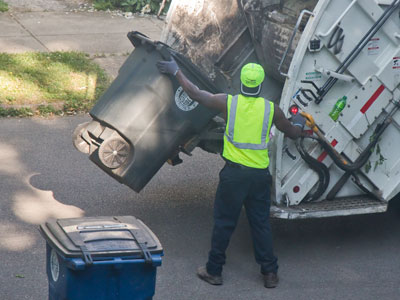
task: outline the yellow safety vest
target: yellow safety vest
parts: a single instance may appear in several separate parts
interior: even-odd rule
[[[248,97],[241,95],[232,96],[228,94],[227,109],[227,121],[224,139],[224,144],[223,157],[233,162],[246,166],[259,169],[266,169],[269,165],[268,147],[270,128],[271,128],[274,114],[274,103],[260,97]]]

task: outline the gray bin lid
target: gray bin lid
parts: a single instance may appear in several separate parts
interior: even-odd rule
[[[65,257],[83,257],[86,263],[90,264],[93,257],[99,256],[103,257],[115,256],[137,256],[144,257],[146,261],[151,260],[151,254],[162,254],[163,250],[161,245],[158,239],[150,229],[140,220],[132,216],[116,216],[112,217],[92,217],[50,220],[40,226],[40,232],[50,245]]]

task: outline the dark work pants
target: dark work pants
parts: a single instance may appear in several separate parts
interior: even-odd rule
[[[214,207],[214,225],[212,236],[211,249],[209,253],[209,258],[206,266],[209,274],[214,275],[220,275],[226,258],[225,252],[227,248],[232,234],[237,224],[240,213],[243,205],[245,206],[247,217],[250,225],[256,262],[261,265],[261,273],[273,272],[277,272],[278,267],[276,258],[273,253],[272,237],[269,218],[270,208],[270,194],[271,176],[268,169],[256,169],[239,167],[227,163],[221,171],[219,184],[217,189]]]

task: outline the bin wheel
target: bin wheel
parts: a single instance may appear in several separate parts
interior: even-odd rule
[[[90,153],[90,143],[85,140],[82,136],[85,132],[90,122],[84,122],[86,123],[82,123],[77,126],[73,133],[73,144],[75,148],[79,151],[83,153],[88,154]]]
[[[107,167],[111,169],[118,168],[124,164],[128,159],[130,151],[130,145],[123,139],[119,137],[113,137],[115,138],[110,138],[103,141],[99,148],[99,152],[98,153],[100,161]]]

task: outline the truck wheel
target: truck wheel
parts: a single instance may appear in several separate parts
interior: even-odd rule
[[[107,167],[111,169],[115,169],[120,167],[127,162],[129,155],[131,146],[123,139],[119,137],[114,137],[105,140],[100,146],[98,153],[100,161]]]
[[[73,144],[75,148],[79,151],[83,153],[88,154],[90,153],[90,145],[82,136],[86,130],[90,122],[86,122],[79,124],[76,128],[73,133]]]

